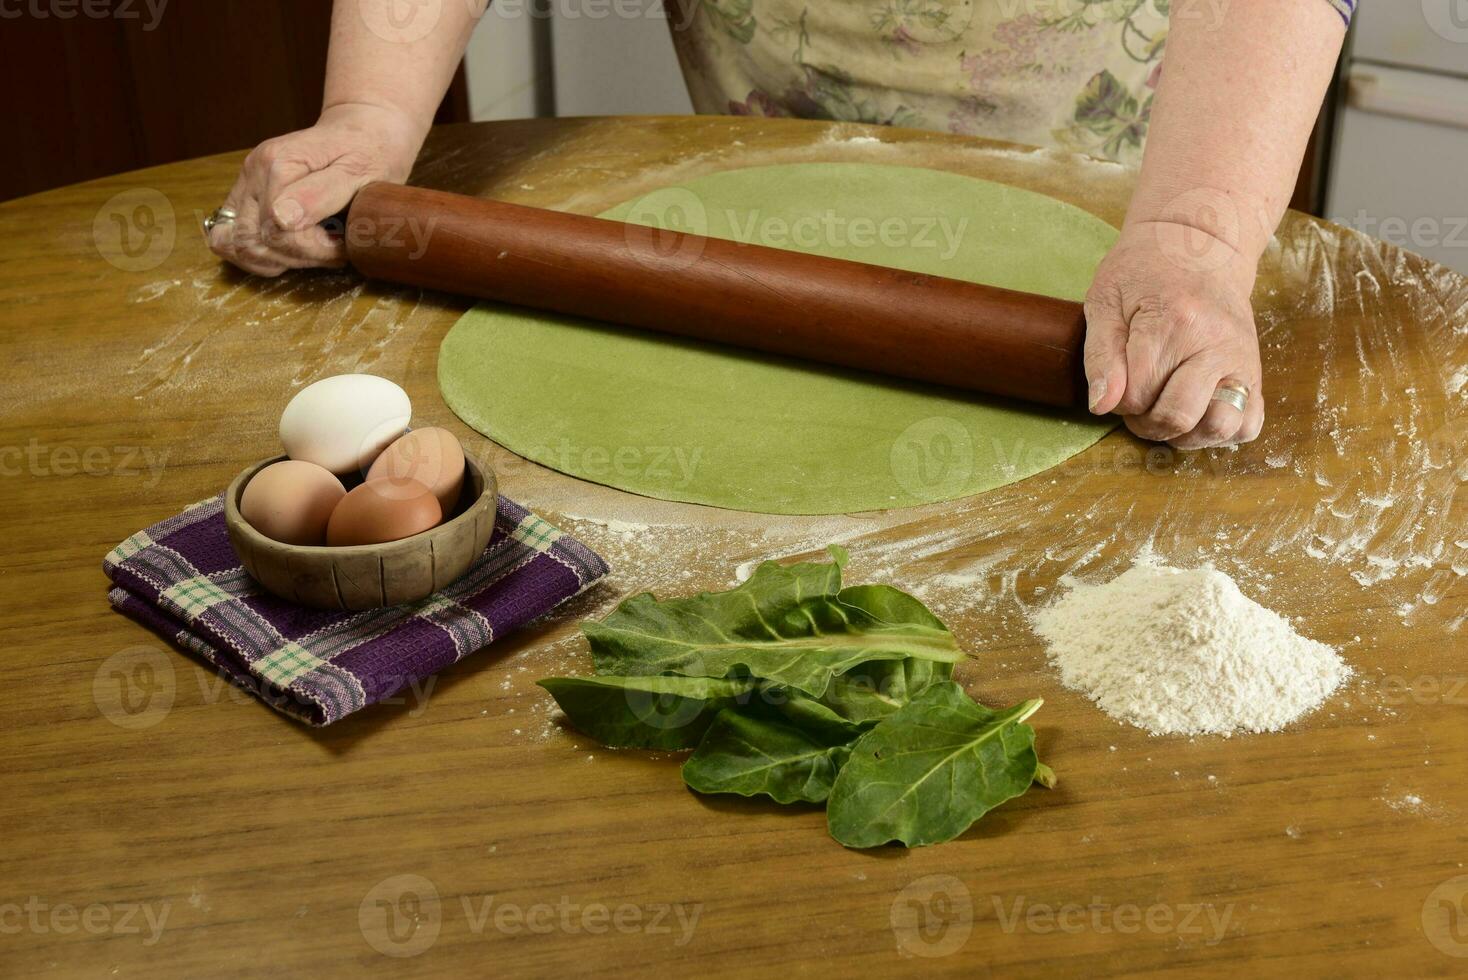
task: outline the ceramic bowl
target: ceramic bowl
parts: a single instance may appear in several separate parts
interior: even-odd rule
[[[334,610],[365,610],[421,600],[450,584],[463,575],[488,544],[495,522],[498,501],[497,482],[492,470],[467,457],[464,485],[452,518],[431,529],[403,539],[379,544],[335,547],[291,545],[265,537],[242,518],[238,504],[245,485],[261,469],[288,457],[278,456],[250,465],[233,480],[225,495],[225,515],[229,538],[247,572],[269,593],[303,606]]]

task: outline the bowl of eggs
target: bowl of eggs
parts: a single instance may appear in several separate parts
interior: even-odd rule
[[[455,435],[440,427],[408,429],[412,408],[405,391],[390,381],[370,375],[343,375],[321,380],[297,393],[281,417],[280,433],[284,454],[253,463],[236,477],[225,494],[225,517],[229,538],[246,571],[268,592],[299,605],[332,610],[365,610],[421,600],[459,579],[486,548],[494,527],[498,500],[496,480],[491,469],[467,457]]]

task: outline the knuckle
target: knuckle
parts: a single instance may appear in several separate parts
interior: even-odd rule
[[[257,242],[258,238],[253,229],[235,222],[228,237],[234,251],[244,253],[249,247]]]
[[[1153,430],[1169,438],[1175,437],[1188,432],[1193,428],[1193,420],[1180,410],[1169,408],[1153,409],[1148,416],[1148,421]]]
[[[1147,335],[1159,338],[1171,337],[1179,333],[1194,330],[1207,315],[1206,303],[1194,296],[1190,294],[1154,301],[1143,306],[1134,318],[1134,326]]]
[[[268,181],[274,182],[282,180],[286,176],[286,172],[290,162],[286,157],[276,154],[266,164],[264,168]]]
[[[288,144],[281,139],[275,138],[264,141],[254,148],[246,159],[247,165],[255,170],[269,174],[277,173],[277,168],[289,159]]]
[[[1136,391],[1128,388],[1118,403],[1116,411],[1123,415],[1130,416],[1142,416],[1150,406]]]
[[[1135,416],[1127,419],[1127,426],[1133,433],[1142,438],[1151,441],[1159,441],[1165,438],[1164,434],[1159,432],[1153,423],[1143,416]]]
[[[1198,436],[1211,443],[1221,442],[1238,431],[1238,426],[1225,420],[1208,417],[1197,427]]]
[[[1130,335],[1132,341],[1144,340],[1158,336],[1165,332],[1167,315],[1165,310],[1160,309],[1150,304],[1143,304],[1133,314],[1130,321]]]
[[[1110,285],[1104,280],[1102,272],[1098,270],[1083,299],[1083,308],[1088,315],[1113,305],[1113,291]]]
[[[1201,303],[1192,297],[1183,297],[1169,304],[1162,317],[1163,324],[1171,330],[1185,330],[1190,329],[1198,323],[1204,316],[1204,311]]]
[[[237,263],[254,275],[269,278],[279,277],[286,267],[272,256],[253,254],[248,256],[242,256]]]
[[[1150,426],[1144,417],[1139,416],[1125,418],[1125,425],[1132,433],[1140,438],[1151,441],[1155,441],[1159,438],[1156,432]]]

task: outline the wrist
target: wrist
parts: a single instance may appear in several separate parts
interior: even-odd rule
[[[1246,296],[1252,292],[1262,251],[1246,250],[1202,227],[1186,222],[1149,219],[1134,220],[1129,217],[1123,227],[1122,238],[1160,255],[1165,260],[1182,271],[1204,274],[1232,285]]]
[[[1267,199],[1248,192],[1228,191],[1190,181],[1146,180],[1145,176],[1128,209],[1124,224],[1152,224],[1189,227],[1202,234],[1223,243],[1251,264],[1256,263],[1267,246],[1283,210],[1271,207]]]
[[[342,126],[353,129],[372,131],[394,154],[407,156],[409,167],[421,148],[431,126],[431,119],[423,120],[399,106],[383,101],[352,100],[331,102],[324,106],[317,122],[317,126]]]

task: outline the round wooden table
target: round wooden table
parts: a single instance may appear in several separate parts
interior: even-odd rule
[[[1256,296],[1271,413],[1262,439],[1239,450],[1178,454],[1116,432],[1067,464],[1001,490],[951,504],[848,517],[774,518],[645,500],[520,462],[456,421],[437,394],[435,352],[467,301],[363,284],[347,272],[255,279],[220,266],[196,229],[231,184],[237,153],[110,178],[0,205],[0,348],[6,368],[0,490],[8,542],[0,563],[4,665],[0,959],[8,975],[328,975],[403,968],[436,975],[684,974],[983,975],[1453,973],[1468,963],[1468,662],[1465,653],[1468,443],[1468,282],[1420,258],[1325,223],[1290,214],[1266,257]],[[417,421],[449,425],[500,471],[503,490],[600,550],[615,565],[611,580],[539,627],[499,641],[407,696],[315,731],[275,714],[107,607],[100,559],[128,534],[222,489],[245,464],[276,452],[278,414],[294,390],[324,376],[356,370],[399,380],[414,398]],[[636,590],[673,594],[730,586],[760,558],[816,557],[832,541],[852,550],[848,581],[887,581],[917,593],[948,621],[974,658],[961,674],[974,697],[994,705],[1040,695],[1039,744],[1061,782],[999,808],[957,842],[916,851],[848,852],[827,837],[821,811],[688,793],[671,757],[604,750],[557,725],[537,677],[590,670],[575,624]],[[1147,548],[1177,565],[1212,561],[1308,635],[1338,646],[1357,673],[1347,689],[1283,735],[1158,739],[1115,723],[1057,681],[1024,615],[1068,574],[1108,578]],[[733,118],[614,118],[473,125],[435,131],[414,181],[462,192],[592,213],[640,191],[723,168],[796,161],[870,161],[940,168],[1041,190],[1119,223],[1133,174],[1107,163],[936,134],[823,123]]]

